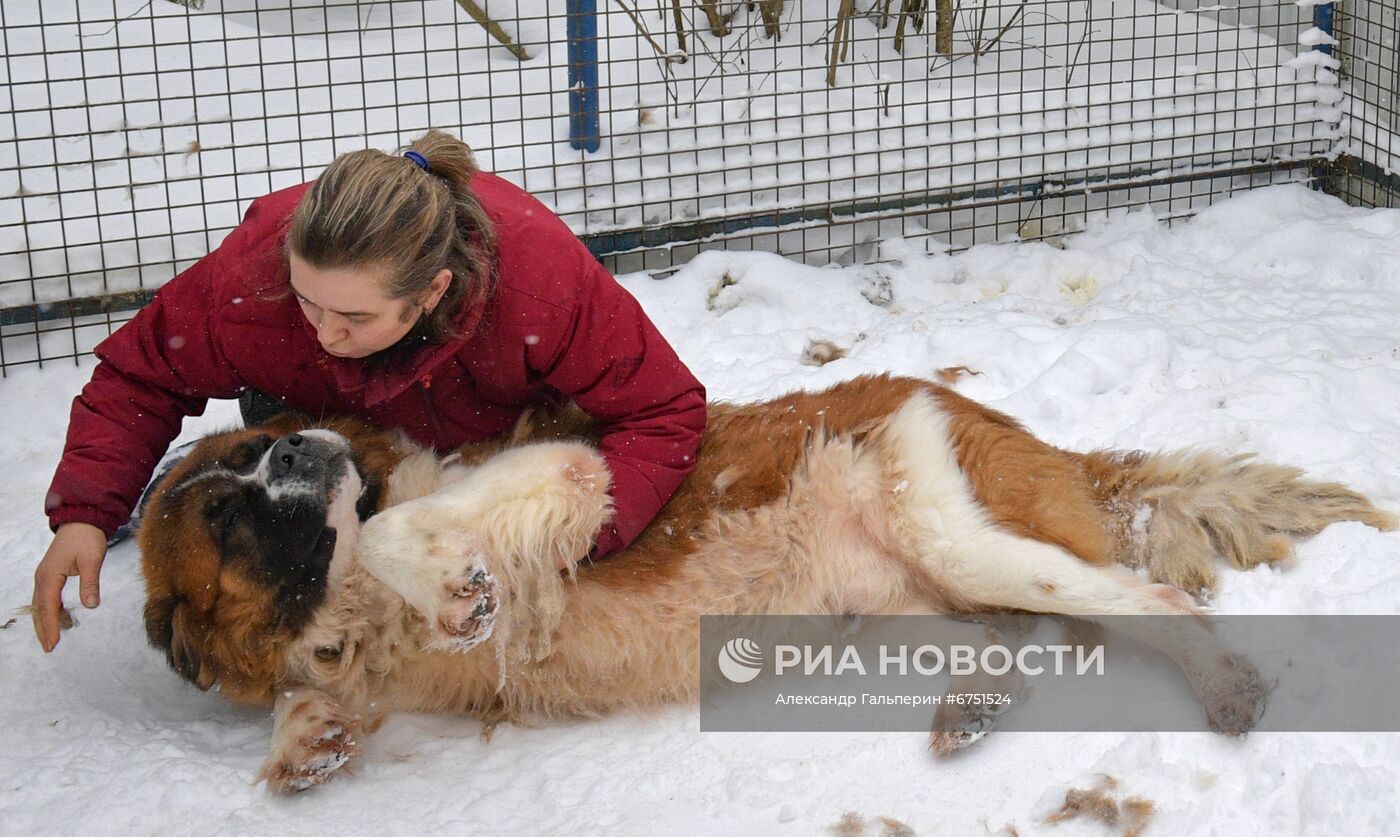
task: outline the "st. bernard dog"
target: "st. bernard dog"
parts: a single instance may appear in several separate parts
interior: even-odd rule
[[[578,410],[525,418],[509,437],[466,446],[446,459],[352,419],[305,427],[286,415],[265,426],[207,437],[158,485],[146,509],[140,534],[148,637],[183,677],[241,703],[274,705],[274,747],[260,773],[276,791],[298,790],[322,782],[357,752],[357,744],[390,710],[455,711],[494,722],[528,716],[593,715],[624,707],[694,699],[699,685],[699,617],[706,614],[830,614],[1019,611],[1088,617],[1113,614],[1200,614],[1195,601],[1213,585],[1217,556],[1241,569],[1290,557],[1293,538],[1345,519],[1390,530],[1396,519],[1344,485],[1306,481],[1297,469],[1211,453],[1069,452],[1042,443],[1010,418],[927,381],[877,376],[755,404],[713,404],[697,467],[647,530],[618,555],[557,570],[589,553],[592,537],[610,516],[609,474],[595,446],[597,430]],[[1253,725],[1266,692],[1255,669],[1220,646],[1202,620],[1187,618],[1178,630],[1144,636],[1180,663],[1215,729],[1238,734]],[[935,732],[934,748],[944,752],[973,737],[955,726]]]

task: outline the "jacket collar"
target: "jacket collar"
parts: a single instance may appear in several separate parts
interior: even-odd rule
[[[456,336],[441,344],[426,343],[421,337],[410,335],[388,349],[368,358],[339,358],[325,352],[320,346],[310,322],[298,311],[304,330],[313,342],[317,365],[330,374],[337,390],[344,394],[358,394],[366,408],[396,398],[416,382],[429,383],[433,370],[457,354],[472,337],[483,320],[488,300],[479,299],[460,313],[455,323]]]

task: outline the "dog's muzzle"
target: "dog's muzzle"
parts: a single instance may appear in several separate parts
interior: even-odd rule
[[[267,453],[259,469],[260,475],[270,491],[279,494],[315,493],[324,496],[337,487],[351,466],[351,454],[348,441],[338,434],[329,431],[311,430],[285,436],[274,443]]]

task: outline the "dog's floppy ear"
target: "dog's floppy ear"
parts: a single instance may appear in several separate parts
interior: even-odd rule
[[[202,614],[198,614],[182,596],[174,595],[162,599],[148,601],[144,610],[146,632],[151,645],[164,652],[171,667],[182,677],[202,690],[207,690],[217,680],[217,671],[199,650],[206,647],[212,627]]]
[[[174,611],[180,602],[179,596],[169,596],[158,600],[149,598],[144,609],[144,620],[147,637],[150,645],[168,655],[171,649],[173,634],[172,620]]]

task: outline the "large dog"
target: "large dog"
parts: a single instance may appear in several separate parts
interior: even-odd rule
[[[509,437],[469,446],[444,459],[352,419],[304,427],[293,418],[206,438],[154,490],[140,533],[149,637],[184,678],[242,703],[275,704],[274,748],[261,773],[277,791],[305,788],[324,780],[357,751],[356,742],[392,710],[467,712],[491,722],[528,715],[595,714],[623,707],[694,698],[699,684],[699,617],[703,614],[969,612],[1009,610],[1091,617],[1112,614],[1200,614],[1193,599],[1211,590],[1218,556],[1241,569],[1291,556],[1292,539],[1344,519],[1392,529],[1396,519],[1343,485],[1305,481],[1296,469],[1210,453],[1064,452],[1036,439],[1013,420],[930,382],[878,376],[752,405],[713,404],[697,467],[649,528],[623,553],[560,574],[557,562],[584,556],[609,513],[609,481],[589,419],[577,411],[527,417]],[[1187,618],[1179,629],[1142,637],[1172,655],[1190,680],[1215,728],[1236,734],[1252,726],[1264,694],[1254,669],[1219,646],[1201,620]]]

